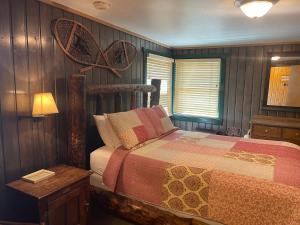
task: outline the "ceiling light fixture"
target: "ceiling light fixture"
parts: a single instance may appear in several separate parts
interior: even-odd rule
[[[112,5],[109,1],[105,0],[102,0],[98,1],[94,1],[93,4],[96,9],[101,10],[106,10],[110,9]]]
[[[268,13],[268,11],[280,0],[235,0],[235,5],[241,9],[245,15],[251,18],[258,18],[263,16]]]

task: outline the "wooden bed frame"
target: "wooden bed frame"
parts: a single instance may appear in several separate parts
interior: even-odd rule
[[[135,84],[99,85],[87,85],[86,75],[72,75],[69,79],[69,131],[68,150],[69,164],[81,168],[89,169],[89,156],[92,151],[101,145],[100,139],[95,125],[88,124],[88,119],[94,114],[99,114],[107,112],[105,105],[105,95],[109,94],[109,97],[114,99],[113,111],[118,112],[122,111],[122,92],[130,93],[130,109],[137,108],[137,97],[138,93],[142,93],[142,106],[147,108],[148,98],[148,93],[151,92],[150,101],[150,106],[159,105],[160,93],[160,88],[161,80],[153,79],[151,85]],[[184,218],[150,205],[143,203],[140,201],[124,197],[115,193],[91,186],[91,196],[92,202],[99,204],[100,206],[112,211],[116,214],[132,222],[144,225],[162,224],[165,225],[207,225],[207,224],[195,219]],[[91,98],[96,99],[96,108],[95,112],[87,112],[88,105]]]

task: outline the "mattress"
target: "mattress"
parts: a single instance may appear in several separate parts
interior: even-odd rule
[[[93,173],[90,177],[90,184],[93,186],[98,187],[103,189],[107,189],[105,185],[103,183],[102,177],[105,170],[108,162],[114,150],[114,149],[111,148],[107,146],[103,146],[93,151],[90,155],[90,166],[91,170]]]

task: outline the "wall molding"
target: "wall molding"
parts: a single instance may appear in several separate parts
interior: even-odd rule
[[[300,39],[296,40],[284,41],[275,41],[263,42],[251,43],[235,44],[231,44],[225,45],[227,44],[221,45],[199,45],[181,46],[171,46],[170,49],[173,50],[191,50],[202,49],[221,48],[229,48],[248,47],[261,47],[265,46],[284,45],[295,45],[300,44]]]

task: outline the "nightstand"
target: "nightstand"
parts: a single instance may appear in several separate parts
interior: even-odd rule
[[[11,202],[10,209],[16,217],[15,219],[25,222],[31,222],[50,225],[88,225],[89,195],[89,178],[91,172],[81,169],[64,165],[60,165],[49,169],[50,170],[56,173],[54,176],[35,184],[30,183],[22,180],[17,180],[6,185],[9,187]]]

